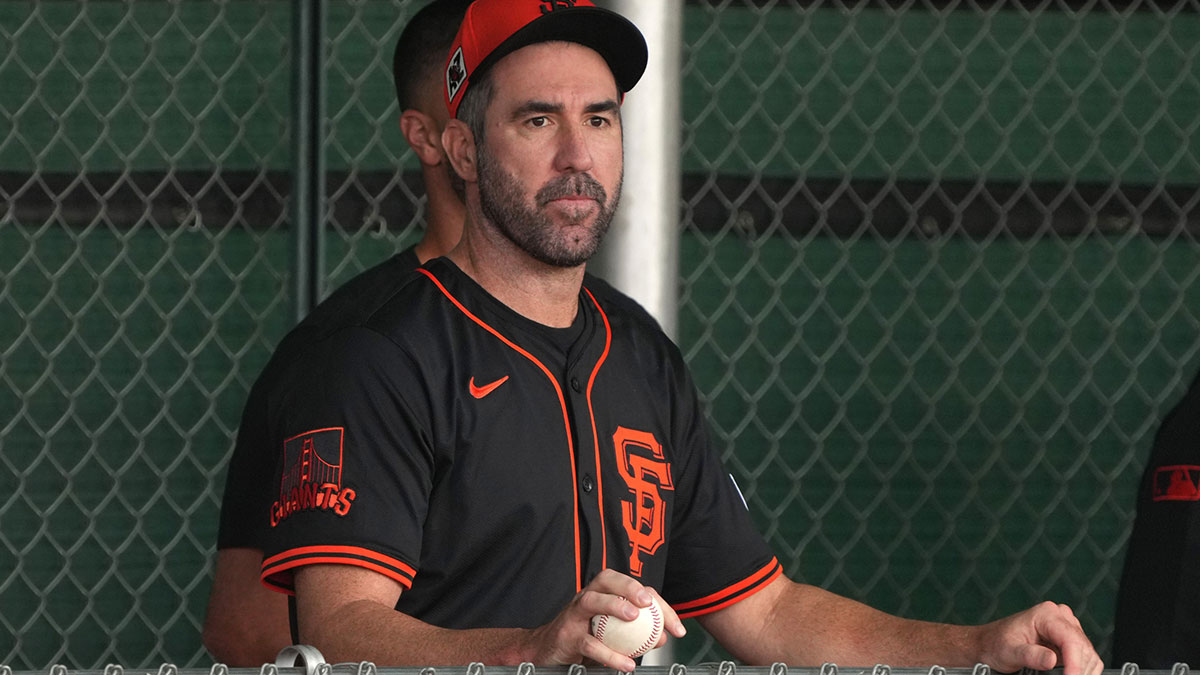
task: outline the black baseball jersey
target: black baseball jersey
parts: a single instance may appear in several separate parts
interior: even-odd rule
[[[1138,492],[1137,510],[1118,593],[1112,664],[1134,662],[1144,668],[1168,669],[1178,662],[1200,665],[1200,481],[1200,377],[1199,373],[1179,404],[1167,415],[1157,433]]]
[[[728,606],[764,587],[781,573],[780,565],[753,526],[741,496],[710,443],[701,406],[678,349],[634,302],[590,275],[585,277],[574,325],[560,330],[533,322],[494,299],[444,257],[428,263],[363,321],[348,321],[312,342],[296,366],[279,374],[265,411],[278,453],[277,481],[264,487],[272,492],[263,574],[265,582],[288,591],[294,568],[313,563],[350,563],[385,574],[404,586],[396,609],[446,628],[533,627],[549,622],[584,585],[605,567],[628,574],[655,588],[685,618]]]
[[[343,285],[320,304],[283,339],[251,390],[244,408],[237,439],[228,468],[218,533],[218,548],[249,548],[261,550],[267,521],[255,515],[265,513],[271,502],[262,486],[272,480],[278,457],[271,440],[273,431],[267,427],[267,396],[274,385],[275,373],[290,367],[293,360],[313,341],[321,338],[326,332],[346,323],[359,320],[393,292],[420,264],[414,249],[409,248],[358,275]]]

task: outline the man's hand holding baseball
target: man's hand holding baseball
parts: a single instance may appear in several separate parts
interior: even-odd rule
[[[590,633],[592,616],[607,614],[627,620],[636,618],[641,608],[648,608],[655,597],[663,611],[665,630],[678,638],[686,634],[682,622],[668,604],[659,597],[655,591],[626,575],[610,570],[604,570],[574,598],[552,622],[533,631],[530,635],[529,654],[528,660],[538,665],[561,665],[589,661],[624,672],[632,671],[636,665],[633,659],[610,648]],[[666,638],[665,632],[656,646],[660,646]]]

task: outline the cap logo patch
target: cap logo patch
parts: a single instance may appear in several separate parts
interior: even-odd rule
[[[446,86],[449,100],[453,101],[464,83],[467,75],[462,48],[461,45],[455,52],[451,58],[447,67],[446,74]]]
[[[336,515],[346,516],[356,496],[355,489],[342,486],[343,450],[344,429],[339,427],[310,431],[285,440],[283,451],[283,468],[278,499],[271,507],[270,523],[273,528],[295,512],[313,510],[332,510]]]
[[[541,13],[544,15],[559,9],[570,9],[575,7],[577,0],[542,0]]]

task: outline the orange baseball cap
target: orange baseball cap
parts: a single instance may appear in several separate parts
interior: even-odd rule
[[[595,50],[605,59],[622,94],[634,86],[645,70],[648,54],[645,39],[634,24],[619,14],[594,5],[592,0],[476,0],[469,7],[451,48],[445,71],[444,97],[451,116],[455,117],[471,81],[502,58],[522,47],[542,42],[563,41],[578,43]]]

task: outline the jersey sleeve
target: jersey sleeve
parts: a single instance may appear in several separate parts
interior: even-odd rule
[[[217,543],[217,549],[248,548],[262,550],[266,520],[260,516],[266,513],[270,504],[263,486],[271,482],[275,456],[268,449],[264,421],[264,397],[262,385],[257,382],[252,388],[245,405],[234,448],[228,465],[221,507]]]
[[[419,263],[414,248],[409,248],[357,276],[342,286],[310,313],[309,317],[285,336],[258,377],[247,398],[227,471],[218,534],[218,548],[250,548],[262,550],[268,522],[260,515],[268,513],[274,499],[264,486],[272,482],[278,456],[278,443],[273,442],[269,425],[268,402],[277,390],[276,385],[304,345],[369,311],[390,295],[409,278]]]
[[[695,617],[727,607],[759,591],[783,573],[779,562],[753,523],[742,495],[732,476],[725,470],[718,452],[711,442],[707,423],[694,386],[676,351],[675,386],[679,394],[673,421],[677,448],[681,449],[675,467],[677,491],[663,596],[682,618]]]
[[[428,507],[434,463],[425,426],[405,401],[420,384],[415,367],[391,341],[366,328],[347,328],[322,341],[282,377],[279,396],[268,405],[274,428],[274,468],[262,574],[264,582],[280,590],[291,591],[293,571],[308,564],[348,564],[370,569],[410,588],[421,552],[422,529]]]

